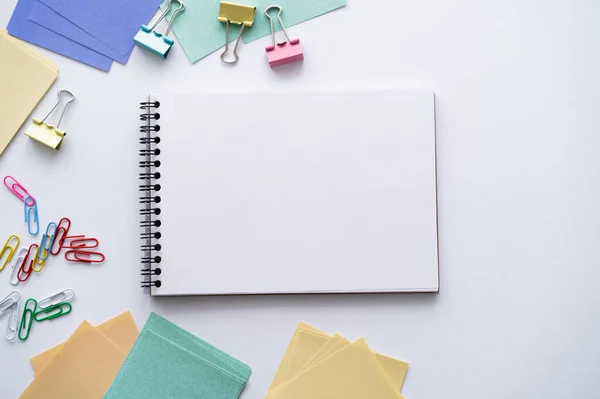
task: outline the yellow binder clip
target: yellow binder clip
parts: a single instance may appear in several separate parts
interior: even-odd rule
[[[221,1],[220,5],[218,21],[226,23],[226,42],[224,51],[220,57],[223,62],[230,64],[234,64],[238,61],[239,55],[238,57],[237,49],[245,26],[252,27],[254,22],[256,7],[245,5],[232,3]],[[234,60],[229,61],[225,59],[225,56],[228,51],[229,45],[229,25],[232,24],[241,25],[241,29],[233,50]]]
[[[60,124],[63,117],[69,104],[75,100],[75,96],[68,90],[62,89],[58,91],[58,102],[42,120],[33,117],[33,122],[25,132],[26,135],[54,149],[58,150],[61,146],[66,133],[59,129]],[[72,97],[66,102],[56,127],[44,122],[61,103],[61,97],[63,93],[66,93]]]

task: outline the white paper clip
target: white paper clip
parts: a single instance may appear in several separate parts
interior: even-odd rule
[[[19,282],[18,277],[19,269],[24,260],[24,258],[30,250],[27,248],[22,248],[17,255],[15,260],[12,266],[12,270],[11,275],[9,279],[10,284],[14,285],[18,285],[20,281]]]
[[[38,308],[45,309],[51,306],[66,302],[70,302],[74,299],[75,295],[74,291],[71,289],[67,289],[62,291],[47,298],[40,300],[38,304]]]
[[[18,328],[19,306],[19,302],[15,302],[10,308],[8,319],[7,328],[5,336],[6,339],[12,341],[16,337]]]
[[[21,297],[19,293],[17,291],[13,291],[6,297],[0,301],[0,318],[8,311],[9,311],[14,304],[18,303]]]
[[[48,146],[56,150],[59,150],[61,146],[66,133],[58,128],[69,104],[75,100],[75,96],[69,90],[61,89],[58,93],[58,100],[56,104],[45,117],[41,120],[33,117],[33,122],[25,132],[25,134],[39,142]],[[55,109],[60,105],[62,93],[68,93],[71,97],[65,104],[64,108],[60,116],[60,119],[55,127],[45,122]]]
[[[166,17],[170,10],[173,0],[168,0],[164,11],[151,28],[149,28],[145,25],[142,25],[139,31],[134,38],[134,42],[139,46],[159,56],[165,60],[174,43],[175,42],[167,37],[175,19],[178,15],[186,9],[184,3],[179,0],[174,0],[181,5],[173,12],[164,36],[161,34],[155,31],[155,29],[160,22]]]

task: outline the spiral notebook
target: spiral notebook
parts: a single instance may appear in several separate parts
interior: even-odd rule
[[[142,286],[156,296],[262,294],[412,292],[435,292],[439,289],[436,176],[436,149],[434,95],[431,91],[384,89],[378,90],[151,95],[141,103],[141,187]]]

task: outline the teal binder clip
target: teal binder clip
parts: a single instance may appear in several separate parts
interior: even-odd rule
[[[171,29],[173,22],[179,13],[183,12],[185,9],[184,3],[178,0],[173,0],[180,4],[180,5],[172,14],[166,31],[164,35],[154,31],[157,26],[167,15],[171,9],[172,0],[168,0],[164,11],[151,28],[149,28],[144,24],[134,38],[135,43],[139,46],[165,59],[174,43],[173,41],[167,37]]]

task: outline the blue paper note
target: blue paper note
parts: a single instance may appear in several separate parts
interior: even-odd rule
[[[140,29],[141,25],[148,24],[160,5],[160,0],[41,0],[46,5],[117,52],[125,56],[130,53],[134,45],[133,38]]]
[[[28,19],[42,26],[85,46],[124,65],[128,60],[133,48],[131,49],[130,53],[126,55],[122,55],[77,26],[44,4],[36,0],[33,9],[29,15]]]
[[[63,55],[88,65],[95,67],[104,71],[108,71],[112,63],[111,59],[69,39],[28,20],[28,16],[32,9],[36,0],[19,0],[16,6],[7,28],[9,34],[31,43]]]

